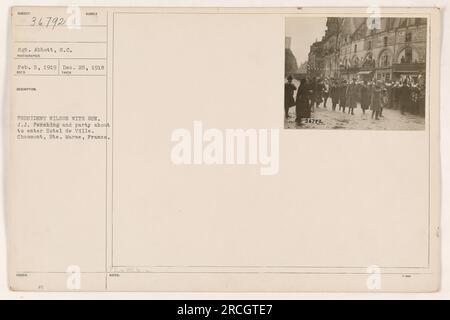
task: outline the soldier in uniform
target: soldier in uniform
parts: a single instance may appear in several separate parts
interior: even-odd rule
[[[307,83],[306,79],[302,79],[299,87],[297,91],[296,102],[295,101],[296,109],[296,122],[298,126],[302,126],[302,119],[305,118],[310,118],[311,116],[310,96],[309,87]]]
[[[338,84],[336,80],[333,80],[333,81],[330,87],[330,94],[332,102],[332,110],[334,111],[336,110],[336,106],[339,102],[339,88]]]
[[[293,77],[289,75],[287,78],[287,82],[285,84],[285,98],[284,102],[285,114],[285,118],[288,118],[288,114],[290,107],[295,106],[294,93],[297,88],[294,84],[292,84]]]
[[[346,104],[349,108],[349,109],[348,113],[353,115],[354,113],[354,107],[355,109],[357,105],[356,101],[357,97],[357,90],[356,83],[356,79],[353,78],[349,85],[348,86],[346,92]]]
[[[346,80],[343,80],[339,88],[339,110],[341,110],[344,112],[345,112],[346,104],[346,98],[347,84]]]
[[[407,80],[405,79],[400,86],[398,91],[401,114],[405,114],[405,112],[409,109],[410,91],[409,86],[408,88]]]
[[[367,81],[364,81],[362,85],[361,83],[360,96],[361,102],[361,106],[363,113],[364,115],[365,113],[365,111],[369,108],[370,104],[370,89],[368,86]]]
[[[330,85],[328,80],[325,80],[323,83],[323,90],[322,94],[323,98],[323,104],[324,108],[327,108],[327,102],[330,95]]]
[[[323,93],[324,89],[324,85],[321,79],[319,79],[315,82],[314,93],[314,97],[315,105],[316,107],[320,107],[320,105],[322,102]]]
[[[372,119],[379,120],[379,115],[381,108],[382,99],[381,98],[381,84],[378,80],[374,87],[372,93],[371,104],[372,116],[371,114]]]

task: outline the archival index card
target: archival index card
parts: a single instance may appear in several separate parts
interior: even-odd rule
[[[440,201],[439,140],[439,9],[415,8],[320,8],[171,8],[17,7],[11,9],[10,100],[8,194],[9,276],[11,290],[50,291],[390,291],[421,292],[438,290],[440,281],[439,224]]]

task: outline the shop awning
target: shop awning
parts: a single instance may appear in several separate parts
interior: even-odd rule
[[[367,75],[373,73],[373,71],[361,71],[357,73],[360,75]]]
[[[394,71],[394,73],[409,74],[414,74],[421,73],[421,71],[413,70],[400,70],[398,71]]]

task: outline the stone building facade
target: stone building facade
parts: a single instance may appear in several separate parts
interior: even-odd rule
[[[383,18],[379,19],[361,18],[328,18],[326,32],[322,39],[311,44],[308,60],[308,72],[310,76],[323,77],[341,77],[347,79],[356,78],[366,80],[378,79],[388,81],[397,80],[407,75],[414,76],[425,73],[427,40],[427,20],[423,18]]]
[[[289,37],[285,37],[285,74],[286,76],[290,75],[294,75],[297,71],[298,70],[298,66],[297,61],[295,56],[291,50],[291,38]]]

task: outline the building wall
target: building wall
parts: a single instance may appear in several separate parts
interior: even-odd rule
[[[295,57],[290,48],[291,46],[291,38],[286,36],[285,41],[285,75],[291,75],[296,73],[298,68],[296,57]]]
[[[403,58],[411,61],[402,61],[412,63],[411,68],[413,69],[426,62],[426,40],[427,26],[422,18],[418,26],[415,19],[402,19],[394,18],[384,19],[379,23],[380,29],[371,30],[365,21],[357,20],[358,24],[354,21],[350,22],[345,17],[339,21],[333,20],[333,24],[327,23],[328,28],[333,27],[333,32],[328,31],[322,40],[312,45],[309,57],[311,64],[317,65],[317,61],[322,60],[321,77],[341,77],[348,78],[357,77],[360,71],[364,72],[373,71],[370,76],[376,79],[390,80],[398,78],[402,74],[395,71],[392,65],[401,63]],[[338,22],[342,25],[341,30],[335,26]],[[374,65],[366,62],[374,60]]]

